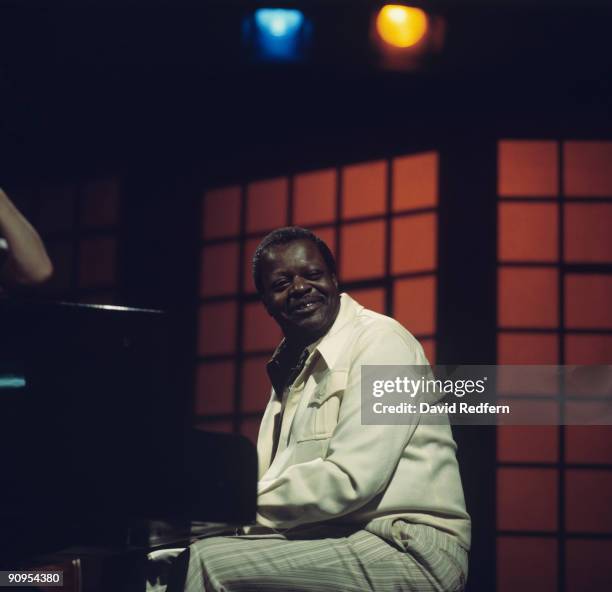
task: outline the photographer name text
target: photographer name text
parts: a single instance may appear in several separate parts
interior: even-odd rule
[[[433,404],[424,402],[418,403],[403,402],[389,405],[378,401],[373,404],[372,409],[375,414],[473,414],[477,415],[494,414],[510,414],[510,406],[506,405],[493,405],[486,402],[475,404],[469,404],[465,402],[457,402]]]

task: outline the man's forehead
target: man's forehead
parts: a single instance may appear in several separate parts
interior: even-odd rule
[[[320,264],[325,265],[325,262],[318,248],[314,242],[310,240],[301,239],[286,243],[276,244],[269,247],[264,254],[264,260],[268,268],[292,264]]]

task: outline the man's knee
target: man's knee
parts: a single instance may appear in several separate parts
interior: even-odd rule
[[[224,539],[220,537],[215,537],[200,540],[192,544],[174,560],[168,576],[168,584],[166,592],[187,592],[196,591],[200,592],[223,589],[222,584],[217,574],[221,571],[221,565],[227,553],[224,548]]]
[[[206,587],[213,590],[224,589],[231,590],[230,583],[239,567],[244,564],[244,553],[240,552],[238,540],[232,537],[211,537],[193,543],[189,548],[189,562],[188,577],[196,577],[200,574]]]

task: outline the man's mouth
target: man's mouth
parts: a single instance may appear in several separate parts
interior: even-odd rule
[[[309,301],[301,301],[290,308],[291,314],[308,314],[319,308],[322,304],[322,300],[311,300]]]

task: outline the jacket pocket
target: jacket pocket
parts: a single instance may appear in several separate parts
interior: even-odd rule
[[[314,392],[309,405],[321,405],[329,398],[337,394],[344,392],[349,374],[345,371],[331,371],[323,379],[317,387]]]
[[[306,418],[303,428],[297,439],[298,443],[310,440],[322,440],[330,437],[337,423],[342,396],[346,387],[347,377],[347,372],[331,372],[317,386],[305,410]]]

